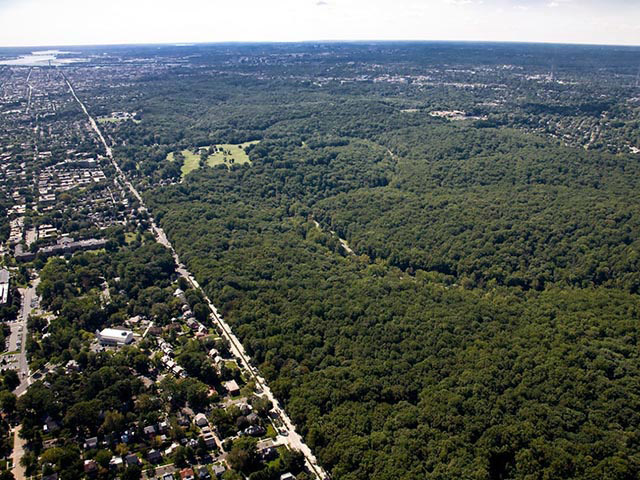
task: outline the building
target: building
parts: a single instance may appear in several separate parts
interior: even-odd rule
[[[111,346],[119,346],[128,344],[132,343],[133,339],[133,332],[126,330],[114,329],[110,328],[106,328],[100,332],[96,332],[96,336],[102,345]]]
[[[97,448],[98,444],[98,440],[97,437],[90,437],[92,438],[87,438],[84,443],[84,449],[86,450],[93,449]]]
[[[192,468],[184,468],[184,469],[180,471],[180,476],[181,480],[193,480],[195,479],[194,472]]]
[[[9,296],[10,280],[10,272],[4,268],[0,270],[0,304],[7,304]]]
[[[155,464],[160,463],[162,460],[162,456],[160,452],[154,449],[153,449],[151,450],[150,450],[147,456],[147,459],[150,463]]]
[[[97,471],[98,467],[96,461],[91,459],[88,459],[84,461],[84,472],[87,474],[93,473]]]
[[[195,417],[194,422],[197,426],[202,427],[208,426],[208,422],[207,418],[204,414],[200,413],[198,413]]]
[[[91,239],[76,241],[72,238],[68,237],[63,237],[58,239],[56,244],[54,245],[44,247],[38,250],[38,254],[45,258],[52,256],[70,254],[79,251],[91,250],[103,248],[107,245],[107,239]],[[25,252],[21,245],[17,245],[15,251],[14,257],[19,261],[29,261],[34,259],[36,254],[32,252]]]
[[[235,396],[240,394],[240,389],[236,381],[235,380],[231,380],[224,383],[224,386],[228,392],[231,396]]]
[[[212,468],[212,470],[216,478],[220,478],[226,472],[226,468],[222,465],[213,465]]]
[[[208,431],[209,432],[204,432],[201,434],[201,438],[202,438],[207,448],[212,449],[217,447],[217,443],[215,439],[215,437],[212,432]]]

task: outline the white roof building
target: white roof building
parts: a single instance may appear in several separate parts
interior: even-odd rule
[[[133,340],[133,332],[128,330],[115,329],[111,328],[106,328],[100,332],[97,332],[96,335],[98,339],[102,345],[115,345],[113,346],[130,344]]]
[[[4,268],[0,270],[0,304],[5,304],[8,300],[10,280],[10,275],[9,271]]]

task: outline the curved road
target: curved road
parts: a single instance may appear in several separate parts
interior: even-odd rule
[[[241,343],[233,333],[230,327],[224,320],[206,294],[192,275],[181,262],[176,252],[162,228],[157,225],[154,218],[149,214],[150,224],[158,242],[168,248],[172,253],[175,261],[178,266],[177,270],[179,274],[189,281],[195,288],[201,291],[212,313],[211,318],[219,328],[224,338],[229,342],[231,351],[240,362],[245,371],[249,373],[264,396],[270,400],[274,405],[273,409],[281,420],[287,435],[279,435],[277,441],[303,453],[308,468],[320,479],[330,478],[318,463],[310,448],[305,444],[302,438],[295,430],[295,426],[281,406],[269,388],[266,381],[250,363],[250,359]],[[106,154],[116,171],[119,178],[144,209],[148,211],[141,196],[137,190],[127,178],[115,160],[112,152],[97,124],[83,103],[77,96],[70,81],[62,74],[64,79],[67,84],[72,95],[87,116],[92,128],[99,138],[105,149]]]

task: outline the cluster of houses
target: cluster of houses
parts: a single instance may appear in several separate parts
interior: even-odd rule
[[[79,187],[88,185],[106,180],[104,172],[100,169],[96,160],[92,158],[79,160],[66,160],[45,168],[39,174],[38,181],[39,203],[43,204],[56,202],[56,192],[64,192]]]

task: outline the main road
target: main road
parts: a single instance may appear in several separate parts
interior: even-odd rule
[[[106,155],[116,170],[118,179],[125,185],[140,204],[149,214],[151,228],[158,242],[170,250],[178,267],[177,272],[187,280],[195,288],[201,291],[211,311],[211,318],[218,327],[223,337],[229,342],[231,352],[240,362],[242,367],[253,379],[263,396],[269,399],[274,405],[273,409],[282,422],[281,435],[278,436],[278,443],[285,444],[292,448],[300,451],[304,456],[307,467],[320,479],[324,480],[329,477],[302,438],[296,431],[295,426],[271,391],[266,381],[251,363],[249,357],[241,343],[233,333],[230,327],[224,320],[194,277],[181,262],[178,255],[162,228],[158,226],[153,217],[146,207],[143,198],[134,186],[128,179],[115,160],[111,148],[107,143],[98,125],[82,101],[78,98],[70,81],[63,73],[63,77],[69,88],[70,92],[87,117],[92,128],[105,148]]]
[[[40,281],[37,277],[28,288],[19,290],[22,296],[22,306],[17,321],[12,326],[12,333],[10,343],[10,348],[15,348],[17,352],[17,366],[16,370],[19,376],[21,382],[14,392],[18,397],[24,393],[31,382],[29,374],[29,367],[26,355],[26,345],[28,318],[37,299],[36,289]],[[13,343],[13,338],[17,339],[14,347]]]

